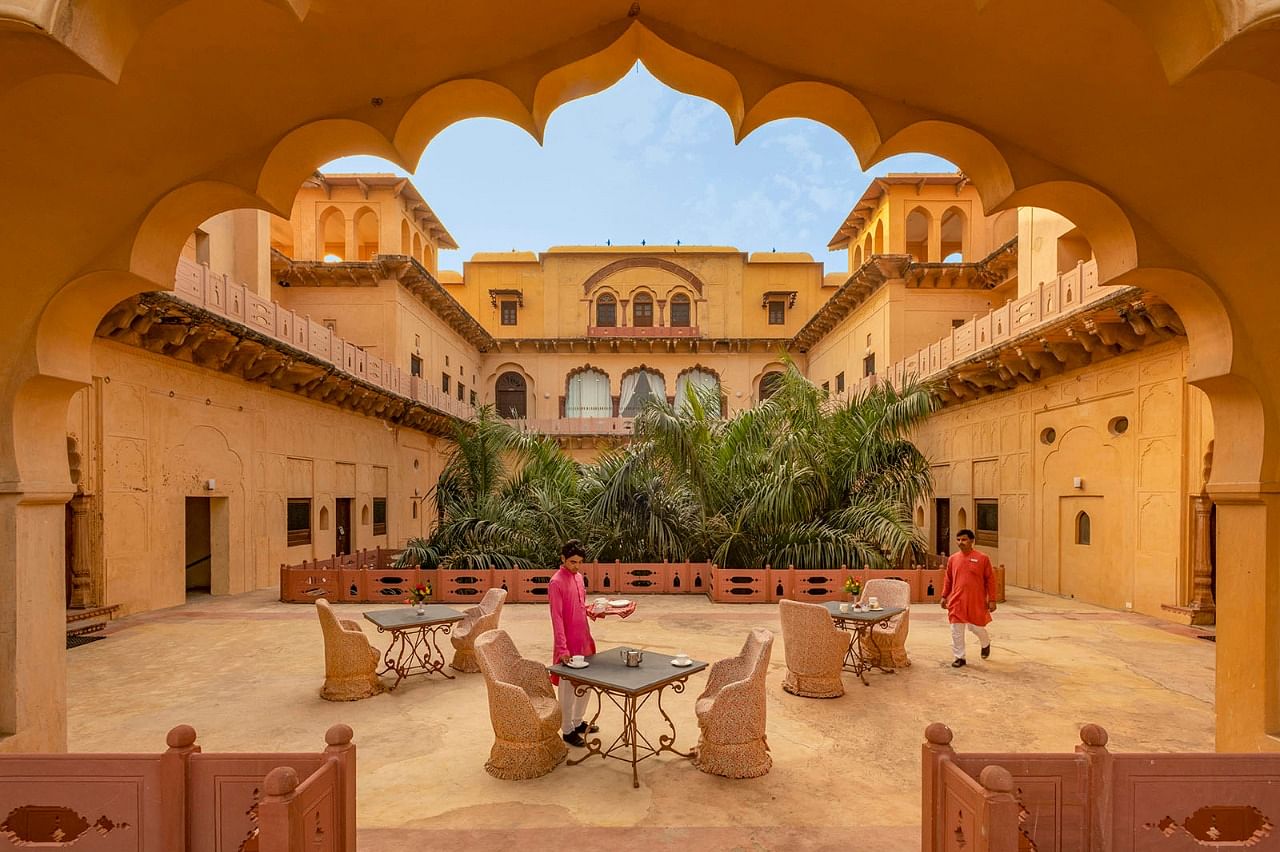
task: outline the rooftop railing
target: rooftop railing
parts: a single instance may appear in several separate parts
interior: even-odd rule
[[[336,370],[395,394],[463,419],[469,418],[475,409],[465,400],[458,400],[421,377],[414,376],[341,337],[322,324],[270,300],[262,298],[245,285],[232,281],[229,276],[212,271],[208,265],[182,258],[176,270],[174,295],[185,302],[248,328],[257,333],[295,348],[332,365]]]

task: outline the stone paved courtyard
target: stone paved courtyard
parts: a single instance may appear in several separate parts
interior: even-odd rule
[[[372,852],[435,848],[502,849],[517,843],[524,850],[607,844],[616,849],[919,849],[920,745],[926,724],[941,720],[953,727],[957,749],[1070,751],[1084,722],[1100,722],[1110,733],[1112,750],[1208,751],[1213,749],[1214,645],[1177,626],[1012,588],[992,627],[994,655],[982,662],[971,637],[970,666],[952,670],[944,611],[930,604],[913,606],[908,650],[914,665],[894,675],[871,673],[869,688],[846,674],[846,696],[833,700],[801,699],[782,692],[784,657],[776,605],[714,605],[700,597],[641,597],[635,616],[594,625],[599,648],[627,644],[711,660],[737,653],[749,627],[767,626],[777,633],[768,686],[768,736],[775,767],[763,778],[737,782],[705,775],[670,754],[640,764],[641,789],[631,789],[629,765],[596,759],[526,783],[497,781],[483,771],[491,739],[483,676],[412,678],[394,692],[355,703],[327,703],[316,695],[324,676],[319,621],[309,606],[278,604],[269,591],[212,599],[120,620],[105,640],[69,651],[69,738],[72,751],[161,751],[167,729],[179,723],[193,724],[206,751],[319,751],[327,726],[342,721],[352,726],[358,748],[360,848]],[[503,623],[525,655],[540,660],[550,657],[550,627],[545,606],[512,604],[504,610]],[[664,699],[686,749],[697,741],[693,704],[707,676],[694,675],[685,694]],[[372,605],[339,605],[339,616],[361,620],[374,644],[385,649],[387,640],[359,616]],[[606,705],[601,735],[615,736],[616,712]],[[661,720],[653,710],[648,722],[654,731]]]

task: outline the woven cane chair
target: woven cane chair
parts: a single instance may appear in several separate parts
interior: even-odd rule
[[[474,649],[487,686],[490,713],[495,739],[485,768],[490,775],[503,780],[521,780],[539,777],[552,771],[567,755],[567,748],[561,736],[561,712],[558,700],[543,664],[522,657],[509,635],[501,629],[488,630],[475,641]]]
[[[841,696],[845,693],[841,677],[844,660],[852,638],[851,634],[838,629],[824,605],[782,600],[779,604],[787,672],[783,685],[784,690],[797,696],[815,698],[832,698]]]
[[[470,673],[476,673],[480,671],[474,650],[475,640],[485,632],[498,627],[503,606],[508,593],[502,588],[491,588],[485,594],[480,603],[465,610],[463,620],[454,626],[450,638],[455,651],[451,665],[454,670]]]
[[[887,669],[911,666],[905,647],[909,629],[910,586],[906,581],[891,579],[873,579],[866,582],[861,600],[865,604],[873,595],[883,607],[902,607],[904,612],[876,625],[865,633],[861,641],[861,649],[864,659]]]
[[[325,598],[318,598],[315,603],[323,634],[325,655],[325,681],[320,693],[321,698],[332,701],[351,701],[370,697],[383,691],[383,685],[375,673],[381,654],[372,645],[357,622],[338,618]]]
[[[700,738],[694,762],[698,769],[706,773],[732,778],[751,778],[767,774],[772,764],[766,738],[766,679],[774,636],[770,630],[755,627],[748,636],[738,656],[718,661],[711,667],[706,688],[695,703],[695,710],[700,728]]]

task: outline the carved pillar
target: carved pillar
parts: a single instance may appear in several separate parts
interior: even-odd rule
[[[1207,494],[1192,496],[1192,596],[1189,606],[1192,625],[1210,625],[1215,623],[1216,609],[1212,588],[1210,542],[1210,514],[1213,502]]]
[[[71,583],[71,608],[81,608],[99,605],[93,574],[93,550],[95,539],[93,524],[92,497],[79,493],[68,504],[68,519],[67,558]]]
[[[657,320],[657,326],[661,327],[665,325],[665,310],[666,300],[657,300],[658,315]]]
[[[619,306],[618,327],[624,327],[628,325],[628,321],[627,306],[630,300],[621,299],[617,302]]]

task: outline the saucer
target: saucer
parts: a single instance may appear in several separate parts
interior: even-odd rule
[[[573,663],[572,661],[564,663],[563,665],[569,668],[580,669],[588,667],[590,663],[584,660],[582,663],[578,664]]]
[[[877,606],[875,607],[869,607],[869,611],[880,611],[884,609],[884,607],[882,606]]]
[[[627,599],[615,599],[609,601],[609,606],[616,608],[623,608],[630,605],[631,601]]]
[[[674,658],[671,662],[672,666],[683,667],[687,667],[693,664],[692,658],[685,662],[677,662]]]

